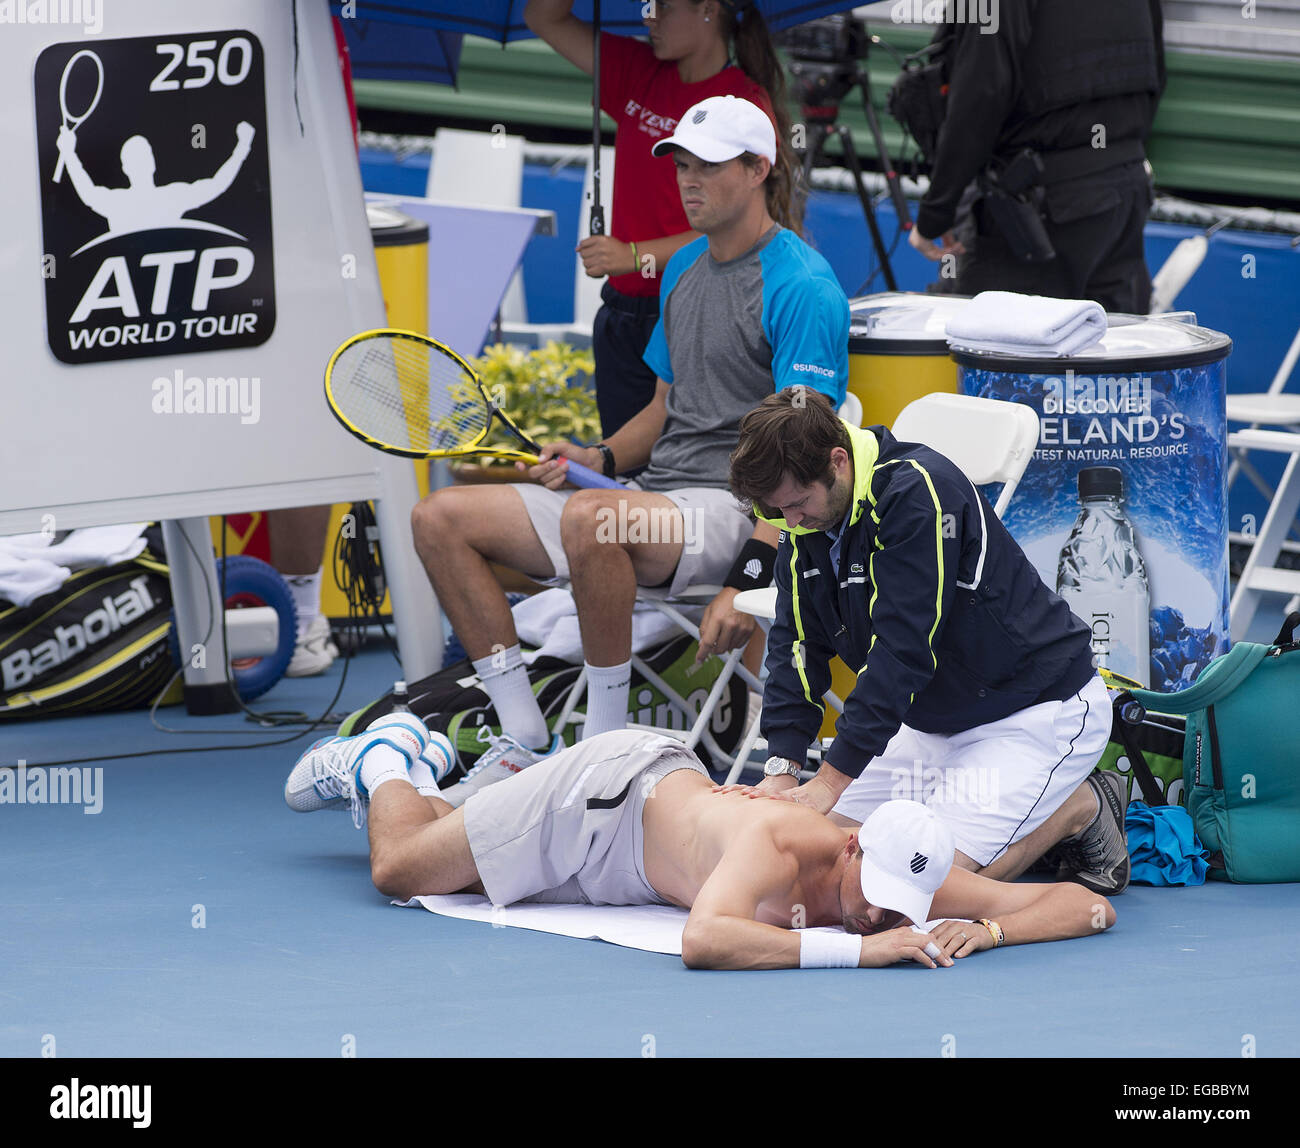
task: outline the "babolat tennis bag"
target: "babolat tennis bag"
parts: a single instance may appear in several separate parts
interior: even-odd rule
[[[501,733],[497,716],[470,660],[462,660],[408,686],[407,707],[432,730],[444,733],[456,748],[457,762],[444,785],[459,780],[489,747],[485,737]],[[690,676],[698,644],[684,633],[640,655],[653,672],[693,707],[692,722],[722,669],[722,659],[711,658]],[[582,667],[560,659],[543,657],[529,665],[529,680],[549,728],[553,729]],[[628,721],[668,728],[690,728],[682,712],[671,704],[667,695],[634,668],[630,680]],[[732,676],[714,713],[710,730],[723,752],[734,752],[744,731],[747,712],[747,688],[738,676]],[[365,729],[372,721],[394,710],[394,696],[390,693],[348,716],[340,727],[339,735],[347,736]],[[565,730],[566,744],[574,744],[579,727],[571,723]],[[695,750],[707,768],[712,765],[708,752],[701,745]],[[585,717],[585,705],[580,701],[573,716]]]
[[[176,670],[168,645],[172,602],[166,565],[146,551],[135,559],[73,573],[60,587],[22,607],[6,603],[0,609],[0,720],[126,709],[151,704]]]
[[[1290,614],[1272,645],[1240,642],[1210,664],[1189,688],[1168,695],[1134,687],[1126,691],[1138,704],[1151,711],[1187,715],[1183,762],[1184,797],[1198,837],[1210,853],[1210,878],[1243,883],[1300,882],[1300,739],[1295,734],[1295,718],[1300,697],[1300,643],[1294,639],[1300,613]]]

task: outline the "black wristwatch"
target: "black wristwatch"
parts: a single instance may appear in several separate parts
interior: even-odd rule
[[[601,453],[603,461],[602,471],[605,477],[612,478],[616,477],[615,459],[611,448],[603,442],[598,442],[591,445]]]

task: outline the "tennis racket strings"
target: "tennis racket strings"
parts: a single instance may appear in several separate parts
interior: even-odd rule
[[[336,408],[347,421],[373,439],[416,454],[453,451],[473,445],[484,436],[490,421],[490,411],[480,385],[451,357],[417,340],[397,337],[374,337],[356,341],[341,352],[332,367],[331,390]]]

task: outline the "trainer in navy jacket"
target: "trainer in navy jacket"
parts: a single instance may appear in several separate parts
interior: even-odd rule
[[[824,718],[821,698],[830,685],[829,659],[835,654],[858,673],[825,761],[839,772],[856,778],[904,724],[924,733],[953,734],[1006,717],[1029,706],[1071,697],[1095,675],[1089,630],[1046,585],[980,493],[953,463],[927,447],[899,442],[883,427],[849,427],[854,473],[853,504],[841,536],[838,571],[831,568],[829,538],[821,532],[772,520],[782,530],[776,562],[777,611],[769,637],[762,728],[772,754],[802,762]]]

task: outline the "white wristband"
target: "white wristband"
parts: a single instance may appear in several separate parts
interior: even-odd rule
[[[854,934],[813,931],[801,931],[800,936],[800,968],[858,967],[861,956],[861,938]]]

